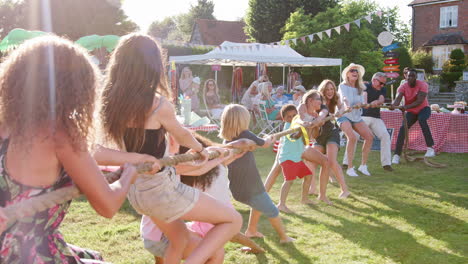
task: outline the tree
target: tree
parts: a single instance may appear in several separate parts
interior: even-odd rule
[[[12,0],[1,0],[0,3],[0,37],[2,38],[6,36],[12,29],[20,27],[20,21],[21,5],[18,1]]]
[[[463,70],[464,70],[466,66],[465,61],[465,57],[464,52],[460,49],[453,49],[450,54],[450,58],[443,66],[443,71],[441,75],[443,81],[448,84],[450,90],[451,89],[455,86],[455,81],[459,80],[460,78],[463,74]]]
[[[245,21],[246,25],[245,31],[250,38],[250,40],[263,43],[274,42],[279,41],[282,36],[282,29],[284,26],[291,13],[301,7],[304,13],[313,16],[319,12],[324,11],[329,7],[333,7],[337,4],[338,0],[250,0]]]
[[[52,24],[52,31],[58,35],[66,36],[71,39],[75,40],[83,36],[94,34],[105,35],[109,34],[122,35],[135,31],[139,28],[134,22],[130,21],[121,8],[120,2],[113,0],[102,1],[88,0],[82,0],[78,1],[72,0],[50,0],[50,17]],[[47,12],[42,10],[42,1],[32,0],[24,0],[21,17],[21,27],[30,30],[46,30],[44,21],[47,21]]]
[[[199,0],[196,6],[192,5],[190,9],[187,13],[183,13],[175,16],[169,17],[160,22],[155,20],[149,27],[148,34],[152,35],[153,37],[162,39],[167,40],[184,41],[188,41],[191,35],[194,23],[196,19],[215,19],[213,14],[214,10],[214,3],[209,0]]]
[[[210,19],[214,20],[215,18],[213,14],[214,12],[214,3],[210,0],[199,0],[196,6],[191,5],[189,12],[186,14],[179,15],[180,22],[179,26],[181,31],[185,34],[190,35],[191,33],[196,19]]]

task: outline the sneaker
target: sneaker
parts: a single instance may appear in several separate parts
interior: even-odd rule
[[[395,154],[392,159],[392,163],[395,164],[399,164],[400,160],[400,156],[396,154]]]
[[[360,165],[358,169],[358,171],[359,171],[365,175],[367,176],[371,176],[371,175],[368,170],[367,165]]]
[[[348,165],[346,164],[342,164],[342,168],[343,170],[347,170],[348,169]]]
[[[392,165],[386,165],[382,167],[384,168],[383,169],[387,171],[390,171],[391,172],[395,170],[390,166]]]
[[[352,168],[348,168],[346,171],[346,174],[349,176],[354,177],[358,177],[358,174],[355,172],[354,167],[350,167]]]
[[[429,147],[428,146],[426,153],[425,152],[425,157],[435,157],[435,152],[433,148]]]

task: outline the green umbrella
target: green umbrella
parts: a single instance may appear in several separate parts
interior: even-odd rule
[[[19,28],[14,28],[16,29],[11,30],[8,34],[0,43],[0,51],[4,52],[11,49],[15,48],[26,40],[39,36],[45,35],[47,34],[46,32],[38,31],[30,31]]]
[[[111,52],[116,46],[120,38],[119,36],[113,35],[107,35],[103,36],[97,35],[88,35],[90,36],[85,36],[77,40],[76,43],[82,46],[90,51],[103,47],[107,49],[107,51]]]

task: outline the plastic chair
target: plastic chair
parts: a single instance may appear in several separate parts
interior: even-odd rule
[[[260,137],[281,131],[282,120],[269,120],[268,118],[268,114],[266,110],[266,102],[264,101],[260,101],[259,104],[260,113],[262,122],[263,123],[261,132],[259,134]]]

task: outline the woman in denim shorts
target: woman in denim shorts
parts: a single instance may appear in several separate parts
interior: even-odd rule
[[[370,176],[366,163],[367,163],[368,155],[371,149],[373,139],[373,135],[367,125],[363,121],[362,116],[362,109],[353,109],[352,111],[341,116],[337,121],[339,126],[346,136],[347,140],[346,153],[347,153],[348,161],[346,175],[355,177],[358,176],[353,167],[353,163],[355,148],[358,138],[354,131],[364,138],[364,143],[362,149],[362,160],[358,170],[365,175]],[[354,106],[358,106],[364,103],[363,91],[366,89],[362,79],[365,72],[364,66],[352,63],[344,69],[342,73],[343,82],[339,86],[338,92],[340,100],[344,108],[347,109]]]

